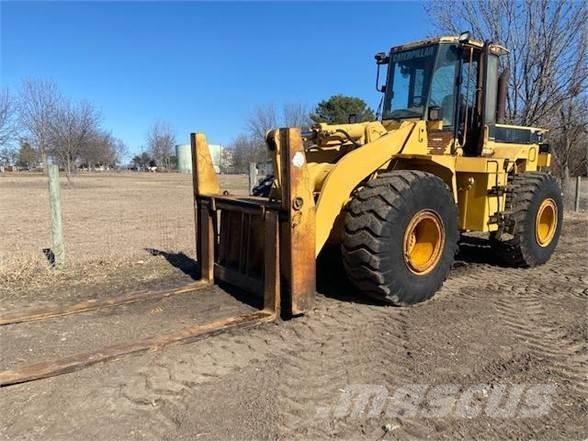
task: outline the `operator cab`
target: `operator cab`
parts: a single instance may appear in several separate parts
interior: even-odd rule
[[[482,152],[485,135],[484,130],[492,131],[497,121],[497,109],[501,121],[505,106],[498,106],[498,56],[507,50],[498,45],[471,40],[468,32],[456,37],[442,37],[392,48],[388,55],[380,53],[375,56],[378,66],[377,89],[384,94],[382,109],[382,121],[416,119],[430,121],[429,128],[436,133],[438,139],[443,139],[452,144],[452,148],[461,147],[465,155],[478,157]],[[388,64],[388,71],[385,85],[379,86],[379,65]],[[506,82],[506,74],[500,80]]]

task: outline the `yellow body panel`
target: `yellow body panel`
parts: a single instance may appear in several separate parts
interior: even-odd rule
[[[550,167],[551,163],[551,154],[547,153],[539,153],[537,163],[537,167],[541,169]]]
[[[550,164],[550,155],[546,153],[539,154],[539,146],[535,144],[523,144],[501,143],[486,139],[482,157],[463,157],[459,146],[453,147],[449,144],[443,149],[431,150],[428,137],[431,132],[432,142],[439,141],[439,128],[433,123],[420,120],[407,120],[402,122],[390,121],[335,125],[321,124],[316,126],[316,144],[307,150],[308,174],[316,199],[316,255],[320,252],[327,240],[339,242],[340,215],[352,194],[367,179],[373,178],[381,171],[405,169],[420,170],[435,174],[444,180],[453,195],[459,210],[459,226],[462,231],[490,232],[498,229],[500,214],[505,208],[505,190],[509,172],[535,171]],[[280,182],[280,170],[276,174]],[[451,154],[453,148],[457,153]]]
[[[436,175],[442,178],[452,192],[455,200],[457,200],[457,192],[455,166],[456,157],[448,155],[414,154],[399,154],[392,159],[390,168],[396,170],[418,170],[428,172]]]
[[[491,216],[504,210],[505,200],[505,194],[491,195],[492,188],[500,189],[506,187],[507,175],[505,168],[505,159],[499,159],[475,157],[456,157],[457,191],[458,195],[457,202],[459,213],[459,226],[462,231],[479,231],[483,232],[494,231],[498,229],[498,223],[490,222]]]
[[[460,222],[459,220],[460,229],[464,231],[479,231],[484,232],[497,230],[497,225],[489,222],[490,216],[504,209],[505,196],[492,196],[488,194],[494,186],[502,187],[506,185],[507,174],[504,170],[505,159],[496,158],[470,157],[443,155],[403,155],[393,157],[393,169],[409,169],[425,171],[436,175],[443,179],[453,194],[459,210]]]
[[[425,123],[420,121],[416,123],[409,122],[403,123],[398,130],[389,132],[372,142],[352,151],[339,160],[324,181],[317,203],[316,212],[316,256],[318,254],[327,240],[330,234],[336,219],[349,199],[352,192],[364,179],[387,165],[393,156],[406,148],[421,150],[425,148],[425,139],[420,137],[420,129],[425,127]]]

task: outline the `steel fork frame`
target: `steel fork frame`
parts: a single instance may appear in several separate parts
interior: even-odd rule
[[[284,275],[289,296],[287,304],[289,314],[300,314],[312,306],[315,287],[314,248],[314,204],[306,173],[304,151],[299,131],[292,129],[281,129],[270,132],[267,140],[276,149],[277,165],[280,169],[279,174],[287,178],[281,181],[282,199],[275,204],[262,204],[221,195],[205,137],[201,134],[191,134],[193,161],[194,195],[197,241],[197,254],[201,269],[201,281],[177,289],[152,293],[144,292],[102,300],[92,300],[75,304],[33,310],[0,316],[0,326],[47,319],[92,311],[104,308],[192,292],[210,285],[219,279],[248,290],[248,280],[215,262],[216,234],[216,206],[237,210],[252,211],[262,216],[265,230],[263,297],[263,310],[217,320],[209,323],[190,326],[164,335],[147,337],[133,342],[109,346],[96,351],[81,353],[51,361],[32,364],[24,367],[0,372],[0,387],[46,378],[82,369],[94,364],[120,358],[126,355],[158,350],[170,344],[191,342],[206,336],[234,328],[250,326],[274,320],[280,316],[281,304],[281,279]],[[285,244],[286,253],[282,256],[280,244]]]

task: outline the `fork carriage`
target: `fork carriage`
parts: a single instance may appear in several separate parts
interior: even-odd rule
[[[312,308],[315,290],[315,211],[313,195],[307,170],[303,143],[299,129],[278,129],[268,133],[268,146],[274,150],[276,161],[275,168],[282,178],[278,197],[265,198],[252,196],[240,197],[222,193],[213,166],[205,136],[201,134],[191,134],[197,246],[197,258],[200,263],[202,279],[210,283],[221,281],[263,296],[263,310],[273,318],[279,316],[281,311],[288,316],[301,314]]]

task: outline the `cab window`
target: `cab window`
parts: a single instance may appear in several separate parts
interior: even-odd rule
[[[458,64],[458,50],[455,45],[444,44],[440,45],[431,84],[431,91],[429,101],[429,107],[435,106],[440,108],[444,129],[448,129],[454,126],[456,79]]]

